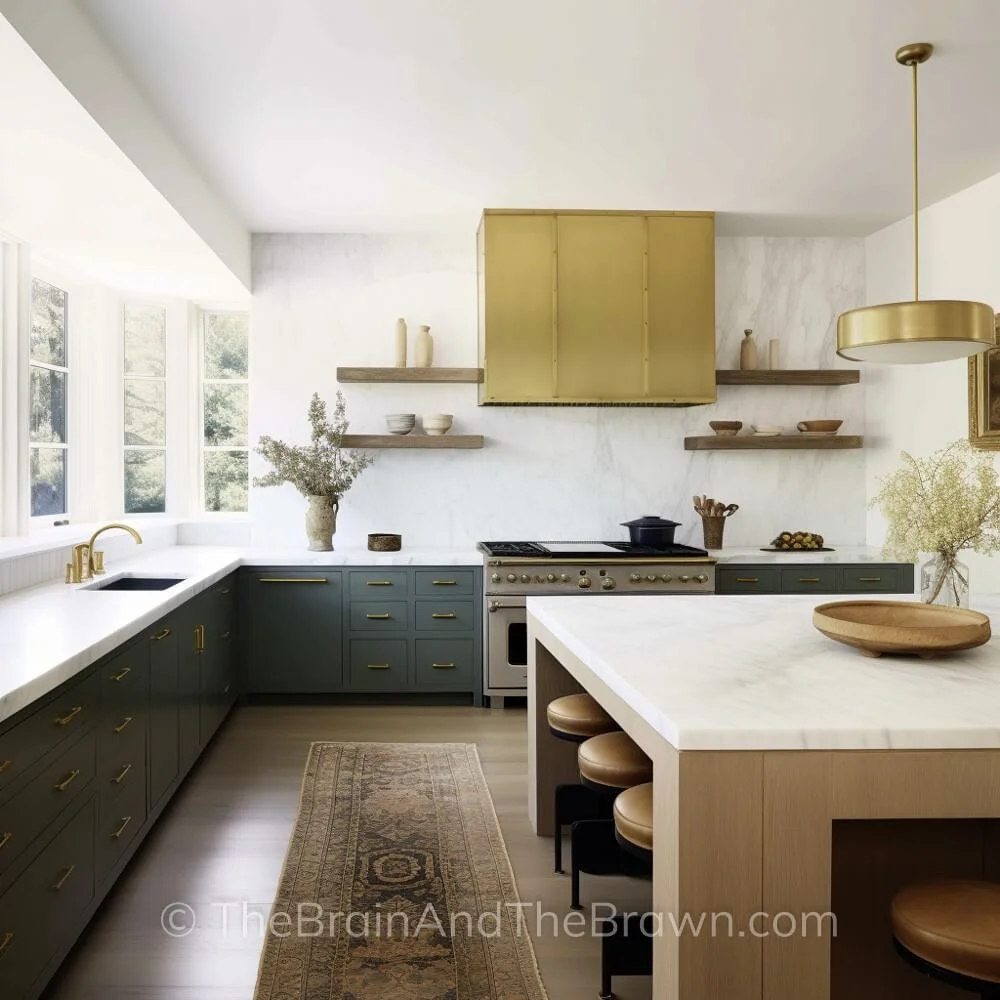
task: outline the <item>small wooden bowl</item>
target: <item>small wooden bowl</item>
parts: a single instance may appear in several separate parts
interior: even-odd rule
[[[368,536],[368,549],[371,551],[386,552],[399,551],[401,548],[401,535],[388,533],[370,533]]]
[[[721,436],[734,436],[742,429],[743,425],[742,421],[722,421],[717,420],[713,421],[709,421],[709,425],[716,435]]]
[[[844,420],[826,419],[800,421],[797,426],[800,432],[809,433],[813,433],[832,434],[838,431]]]
[[[822,604],[814,609],[813,625],[827,637],[858,649],[866,655],[876,657],[886,653],[918,655],[926,657],[973,648],[985,644],[991,637],[990,619],[979,612],[914,602],[880,601],[845,601]]]

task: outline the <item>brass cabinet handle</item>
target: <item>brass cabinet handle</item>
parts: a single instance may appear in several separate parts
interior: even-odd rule
[[[798,582],[803,583],[815,583],[817,584],[821,582],[820,578],[799,578]]]
[[[132,768],[132,764],[128,763],[123,768],[119,773],[119,774],[112,779],[112,783],[121,784]]]
[[[366,586],[393,586],[393,582],[386,580],[370,580],[366,582]]]
[[[115,734],[119,734],[123,732],[133,721],[133,717],[124,717],[123,721],[119,726],[115,727],[113,731]]]
[[[324,584],[328,582],[327,578],[321,577],[311,578],[297,577],[295,578],[258,578],[258,582],[263,583],[288,583],[292,584],[303,583],[315,583]]]
[[[859,582],[881,582],[881,577],[877,576],[873,577],[858,577]]]
[[[79,769],[74,769],[61,781],[53,786],[53,790],[60,791],[64,791],[81,773]]]
[[[66,882],[75,870],[76,866],[72,864],[66,867],[56,882],[51,885],[51,889],[54,891],[60,891]]]
[[[124,667],[119,673],[110,675],[109,680],[116,682],[122,681],[131,671],[131,667]]]
[[[220,589],[219,593],[222,595],[227,595],[231,592],[230,588],[227,587],[225,588]]]
[[[433,580],[432,583],[433,586],[456,586],[458,581],[454,580]]]
[[[130,815],[128,816],[121,817],[121,826],[111,835],[113,839],[119,839],[123,834],[132,821],[133,817]]]
[[[366,614],[366,618],[370,620],[388,620],[392,618],[391,614],[387,612],[388,613],[370,613]]]
[[[171,634],[171,628],[165,627],[151,638],[155,641],[160,641],[164,639]]]
[[[223,633],[218,637],[222,640],[226,640],[229,639],[231,635],[231,631],[227,631]]]
[[[74,706],[68,714],[62,717],[58,717],[54,720],[54,724],[58,726],[65,726],[72,722],[83,710],[83,706]]]
[[[457,619],[457,614],[453,612],[447,613],[432,613],[431,616],[432,619]]]
[[[13,765],[13,759],[5,759],[0,761],[0,774],[4,773],[7,770]]]
[[[760,581],[755,577],[751,578],[747,577],[740,578],[736,578],[736,583],[757,583]]]
[[[367,668],[371,670],[385,670],[390,669],[390,664],[386,663],[387,664],[368,664]]]
[[[457,666],[455,662],[443,662],[439,663],[435,662],[436,663],[432,663],[432,669],[453,669]]]
[[[13,836],[13,832],[4,832],[0,837],[0,851],[9,843]]]
[[[15,936],[14,932],[6,932],[0,942],[0,956],[2,956],[10,947],[14,940]]]
[[[204,639],[205,635],[205,630],[204,625],[201,624],[196,626],[194,630],[195,638],[195,652],[203,652],[205,649]]]

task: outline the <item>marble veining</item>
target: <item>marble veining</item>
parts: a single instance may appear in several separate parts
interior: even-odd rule
[[[540,638],[586,684],[586,675],[595,674],[679,750],[923,749],[1000,748],[1000,637],[979,648],[931,660],[909,657],[868,658],[823,636],[812,625],[812,611],[820,600],[799,596],[681,597],[632,596],[622,597],[528,597],[529,638]],[[1000,594],[979,598],[976,608],[1000,622]]]

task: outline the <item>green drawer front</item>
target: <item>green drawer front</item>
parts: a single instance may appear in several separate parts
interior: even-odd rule
[[[32,847],[37,837],[41,835],[94,779],[96,768],[95,748],[96,736],[92,731],[63,752],[41,773],[35,777],[0,809],[0,889],[4,876],[23,851]]]
[[[95,888],[94,873],[94,803],[91,799],[0,899],[0,982],[3,986],[3,996],[16,998],[27,992],[51,958],[77,931],[81,914],[93,900]]]
[[[841,567],[842,581],[842,590],[846,593],[913,593],[913,578],[912,567],[904,567],[896,565],[875,565],[873,566],[849,566]]]
[[[129,714],[143,707],[148,701],[148,643],[145,639],[99,667],[96,672],[100,681],[102,707],[108,709],[121,707]]]
[[[426,596],[441,597],[445,599],[455,596],[472,596],[474,592],[475,573],[469,569],[457,570],[445,568],[430,570],[419,570],[415,572],[415,591],[417,596]]]
[[[408,580],[406,572],[370,570],[358,571],[349,571],[349,591],[351,598],[363,600],[397,599],[408,596]]]
[[[418,687],[459,687],[466,689],[472,686],[475,663],[475,651],[473,639],[416,639],[415,644],[415,682]]]
[[[474,631],[476,622],[475,611],[477,604],[472,601],[452,601],[443,595],[439,600],[421,600],[416,602],[415,615],[415,628],[420,631]]]
[[[404,630],[408,628],[408,603],[388,600],[379,602],[362,602],[352,601],[350,605],[350,626],[352,631],[360,632],[367,631]]]
[[[767,567],[750,566],[741,568],[731,567],[717,567],[717,593],[724,594],[759,593],[778,593],[780,589],[780,575],[777,567]]]
[[[781,593],[836,593],[838,589],[838,575],[836,566],[802,565],[781,568]]]
[[[5,786],[26,771],[45,755],[64,741],[76,737],[97,720],[100,688],[98,675],[92,671],[86,678],[71,687],[26,719],[0,735],[0,797]]]
[[[384,691],[403,691],[408,685],[407,655],[408,643],[406,639],[379,640],[362,639],[352,639],[349,643],[348,686],[353,690]]]
[[[145,787],[146,779],[146,727],[134,728],[128,738],[119,744],[117,756],[98,761],[97,780],[97,789],[103,801],[109,802],[137,785]]]
[[[96,849],[96,877],[98,886],[106,879],[144,824],[146,816],[146,789],[141,782],[133,782],[121,795],[109,800],[102,798],[99,804]]]

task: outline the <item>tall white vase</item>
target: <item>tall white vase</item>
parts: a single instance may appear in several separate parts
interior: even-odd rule
[[[308,506],[306,514],[306,531],[309,551],[333,551],[333,537],[336,527],[336,517],[339,507],[338,497],[326,496],[309,496],[308,501]]]
[[[394,367],[406,367],[407,363],[407,325],[405,319],[399,317],[396,321],[394,347]]]
[[[423,368],[431,367],[433,363],[433,339],[430,333],[430,327],[422,324],[419,328],[415,343],[415,355],[414,366]]]

